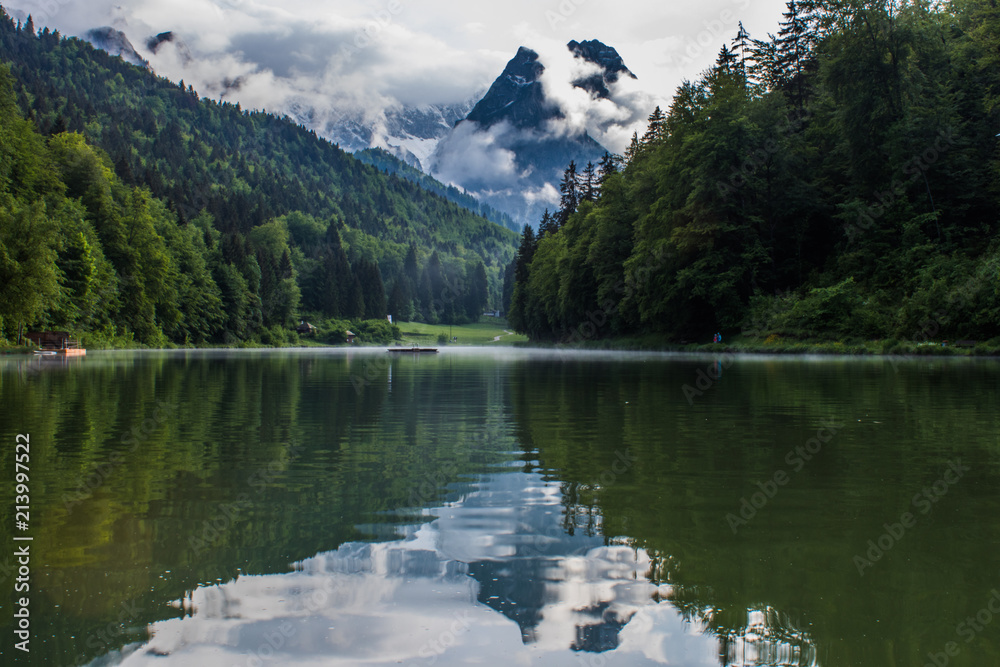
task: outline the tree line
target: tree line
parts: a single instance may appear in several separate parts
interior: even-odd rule
[[[707,341],[716,330],[756,337],[860,339],[991,339],[1000,335],[1000,239],[997,232],[1000,113],[1000,71],[997,52],[1000,10],[986,0],[956,0],[950,3],[792,1],[788,3],[778,34],[755,40],[742,27],[700,79],[681,84],[668,111],[653,110],[644,136],[635,135],[624,156],[608,156],[593,176],[581,176],[572,164],[564,176],[560,209],[523,233],[518,254],[505,271],[504,301],[512,326],[536,339],[565,340],[651,334],[674,340]],[[588,179],[598,185],[586,197]]]
[[[0,67],[0,278],[0,336],[13,341],[28,327],[67,329],[86,336],[92,345],[139,343],[148,345],[259,342],[279,344],[289,340],[289,330],[300,319],[422,318],[428,321],[457,322],[475,318],[492,302],[499,303],[503,268],[514,251],[515,234],[405,180],[364,165],[290,120],[198,98],[190,87],[174,84],[79,41],[15,22],[0,13],[0,57],[11,64]]]

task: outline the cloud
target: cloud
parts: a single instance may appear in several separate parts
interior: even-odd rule
[[[613,8],[595,1],[513,0],[503,3],[466,3],[458,6],[451,0],[340,0],[336,3],[305,0],[16,0],[12,6],[34,15],[36,26],[46,24],[68,34],[81,35],[91,28],[109,24],[125,32],[138,48],[151,35],[173,29],[198,57],[212,62],[222,52],[239,48],[252,69],[272,72],[279,80],[293,71],[305,74],[326,66],[342,47],[360,42],[365,45],[353,65],[367,75],[366,87],[384,97],[412,103],[456,102],[492,79],[521,43],[541,47],[542,38],[560,47],[570,40],[598,39],[616,48],[653,96],[668,99],[684,78],[694,78],[711,63],[721,44],[732,38],[740,19],[756,38],[775,31],[785,0],[711,0],[685,5],[648,0],[624,0]],[[194,75],[176,71],[177,77],[192,80]]]
[[[524,175],[516,166],[516,153],[508,147],[516,143],[518,132],[509,123],[501,122],[486,130],[481,129],[477,123],[466,121],[457,125],[451,133],[439,142],[433,158],[433,174],[443,182],[474,190],[513,188]]]

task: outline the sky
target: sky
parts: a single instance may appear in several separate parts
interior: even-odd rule
[[[391,106],[462,102],[483,92],[522,44],[543,54],[564,51],[567,41],[597,39],[616,48],[637,78],[632,92],[638,106],[667,106],[680,82],[696,77],[712,64],[722,44],[732,39],[741,20],[754,38],[776,31],[784,0],[709,0],[689,1],[637,0],[508,0],[504,2],[458,2],[442,0],[340,0],[333,2],[306,0],[18,0],[3,6],[33,14],[36,26],[46,25],[69,35],[80,35],[91,28],[110,25],[123,31],[158,74],[194,85],[201,95],[238,101],[246,108],[286,111],[291,104],[304,109],[347,108],[370,115]],[[178,39],[153,53],[145,46],[149,36],[172,30]],[[630,134],[626,129],[604,138],[613,150],[622,150]]]

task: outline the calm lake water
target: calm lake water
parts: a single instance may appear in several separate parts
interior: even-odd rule
[[[396,665],[901,665],[1000,665],[1000,364],[986,360],[801,359],[447,349],[435,356],[389,355],[381,350],[93,353],[78,360],[0,359],[2,539],[0,617],[2,664],[207,666]],[[15,577],[14,535],[30,535],[30,655],[14,649]],[[13,518],[15,437],[30,433],[30,528],[19,532]]]

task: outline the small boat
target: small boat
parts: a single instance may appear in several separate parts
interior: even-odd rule
[[[386,352],[401,353],[438,353],[438,348],[422,348],[415,346],[408,348],[404,347],[388,348]]]

